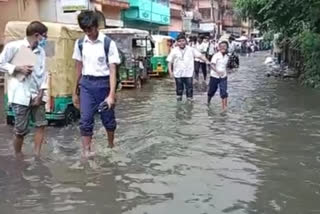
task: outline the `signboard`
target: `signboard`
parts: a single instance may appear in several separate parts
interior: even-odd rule
[[[210,31],[214,31],[215,27],[215,24],[213,23],[200,23],[200,28],[201,30],[209,32]]]
[[[192,31],[192,17],[183,17],[183,31],[187,33],[191,33]]]
[[[76,11],[89,9],[89,0],[61,0],[62,7],[63,11]]]

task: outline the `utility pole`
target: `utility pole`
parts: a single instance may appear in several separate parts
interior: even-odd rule
[[[152,27],[153,21],[152,23],[153,13],[153,2],[154,1],[150,0],[151,6],[150,22],[149,28],[150,26],[149,32],[150,30],[150,35],[152,35]]]
[[[214,0],[211,0],[211,15],[213,26],[213,32],[212,32],[214,37],[216,37],[216,32],[215,25],[216,21],[215,21],[214,6]]]
[[[218,30],[217,37],[219,38],[221,35],[221,31],[222,19],[221,15],[222,17],[221,10],[222,9],[221,6],[222,0],[217,0],[218,6]]]

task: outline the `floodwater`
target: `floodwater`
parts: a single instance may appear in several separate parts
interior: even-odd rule
[[[26,213],[97,214],[187,214],[252,213],[263,214],[283,213],[293,214],[320,213],[320,110],[319,91],[303,88],[293,80],[282,80],[264,77],[265,69],[263,63],[266,53],[260,53],[248,58],[241,58],[242,67],[239,72],[229,76],[230,102],[228,112],[221,114],[219,97],[214,98],[212,107],[206,106],[206,94],[200,90],[196,91],[194,104],[177,104],[175,100],[174,83],[168,79],[151,81],[140,90],[123,91],[119,95],[119,103],[117,111],[119,126],[117,133],[117,148],[113,151],[106,148],[106,141],[101,123],[97,122],[95,140],[96,157],[88,161],[81,161],[79,132],[75,125],[63,128],[53,127],[48,128],[47,144],[43,147],[42,159],[35,159],[31,154],[33,138],[29,137],[24,148],[27,157],[22,161],[15,160],[12,155],[12,128],[5,125],[0,125],[0,214]]]

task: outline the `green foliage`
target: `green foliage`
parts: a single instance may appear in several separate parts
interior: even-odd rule
[[[304,84],[314,87],[320,87],[320,0],[234,0],[236,4],[237,9],[243,17],[249,18],[255,20],[257,27],[263,32],[270,32],[265,35],[270,38],[270,34],[276,33],[280,33],[284,36],[283,41],[290,41],[291,48],[299,48],[302,52],[304,60],[304,68],[305,72],[302,79]]]
[[[301,44],[301,49],[303,53],[306,72],[303,75],[302,79],[303,83],[309,86],[313,87],[320,88],[320,35],[309,31],[310,32],[305,32],[301,34],[300,40]]]

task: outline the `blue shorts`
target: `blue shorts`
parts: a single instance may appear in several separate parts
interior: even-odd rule
[[[228,84],[227,77],[223,78],[220,78],[210,77],[210,80],[208,93],[208,97],[213,97],[215,94],[219,86],[220,92],[220,97],[223,99],[228,98],[227,86]]]
[[[80,121],[80,131],[82,136],[93,136],[94,121],[94,117],[97,112],[99,106],[105,99],[109,94],[110,90],[109,83],[109,77],[104,77],[82,76],[80,83],[80,112],[81,116]],[[107,131],[115,131],[117,125],[115,115],[114,109],[109,109],[100,113],[101,119],[104,126]]]

